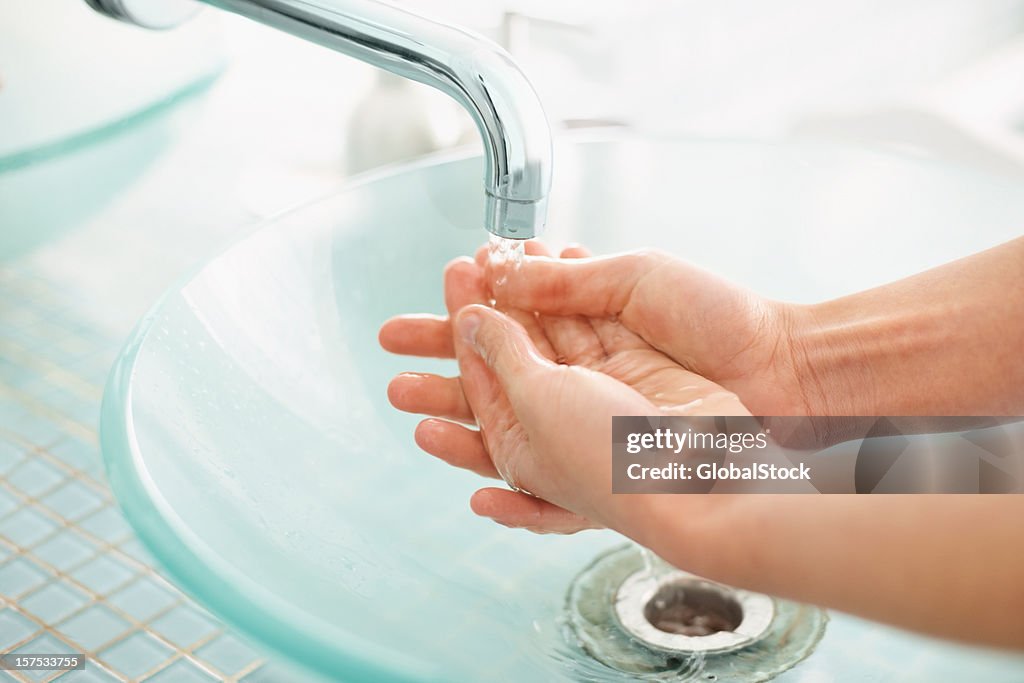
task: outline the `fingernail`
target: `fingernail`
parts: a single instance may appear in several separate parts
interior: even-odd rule
[[[476,335],[481,321],[479,314],[470,311],[462,314],[458,319],[457,324],[460,335],[464,342],[475,347],[476,343]]]

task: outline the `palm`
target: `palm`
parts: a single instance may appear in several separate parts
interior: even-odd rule
[[[618,321],[606,318],[592,318],[580,316],[536,316],[536,324],[529,320],[527,327],[535,344],[550,359],[560,363],[583,367],[605,374],[635,389],[658,407],[667,412],[684,413],[700,408],[705,408],[704,403],[724,393],[718,385],[684,368],[671,358],[654,348]],[[517,311],[512,314],[522,322],[525,315]]]

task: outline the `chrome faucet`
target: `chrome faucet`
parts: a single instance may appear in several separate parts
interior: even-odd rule
[[[536,92],[509,54],[498,45],[470,31],[433,21],[377,0],[201,0],[206,4],[233,12],[446,92],[470,112],[483,138],[486,164],[484,187],[486,199],[485,227],[495,235],[516,239],[532,239],[545,223],[552,165],[551,130]],[[86,0],[90,6],[112,17],[150,28],[169,28],[188,18],[198,7],[197,0]]]

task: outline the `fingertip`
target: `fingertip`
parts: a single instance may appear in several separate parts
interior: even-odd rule
[[[482,268],[485,267],[488,259],[490,250],[489,245],[485,244],[477,249],[474,256],[474,261],[476,265]]]
[[[512,341],[508,335],[526,334],[521,325],[505,313],[481,304],[473,304],[460,309],[456,317],[456,329],[461,339],[487,361],[489,366],[496,357],[495,354],[507,355],[511,351],[515,356],[520,349],[506,346]]]
[[[525,242],[524,249],[525,254],[531,256],[550,257],[551,253],[546,244],[539,240],[529,240]]]
[[[579,515],[546,501],[521,493],[499,488],[484,488],[474,493],[470,500],[470,506],[474,513],[509,528],[526,530],[535,533],[573,534],[587,529],[600,528],[598,525]]]
[[[467,344],[472,347],[476,347],[476,335],[478,330],[486,315],[495,311],[489,307],[479,304],[472,304],[464,307],[458,311],[455,321],[455,325],[461,339]]]
[[[387,387],[387,397],[392,406],[401,410],[406,402],[407,393],[412,377],[409,373],[402,373],[392,378]]]
[[[415,402],[415,394],[422,393],[422,389],[425,383],[443,379],[436,376],[415,372],[403,372],[393,377],[387,388],[387,392],[389,400],[393,406],[401,410],[408,411]]]
[[[446,307],[450,314],[471,303],[479,303],[489,299],[484,281],[484,270],[468,257],[460,257],[450,262],[446,267],[444,274],[444,295]]]
[[[456,319],[456,329],[459,336],[468,347],[483,360],[484,364],[493,371],[506,394],[514,404],[521,393],[532,391],[527,375],[536,370],[553,367],[552,363],[541,354],[524,326],[512,316],[487,306],[473,305],[460,310]]]
[[[414,442],[424,451],[431,452],[431,448],[435,445],[435,438],[438,432],[442,427],[440,419],[427,418],[418,423],[414,431]]]
[[[447,263],[444,269],[445,275],[456,273],[459,274],[473,272],[477,271],[477,265],[473,258],[466,256],[460,256],[453,259]]]
[[[398,381],[399,377],[394,377],[388,384],[386,391],[389,403],[394,407],[400,409],[400,405],[402,396],[401,395],[402,389]]]
[[[480,489],[473,493],[470,499],[470,507],[473,513],[479,516],[493,519],[501,513],[500,500],[500,496],[505,490],[489,487]]]
[[[465,255],[461,255],[451,259],[446,265],[446,268],[456,267],[465,264],[471,265],[475,263],[472,257]]]
[[[396,316],[385,321],[381,326],[378,332],[378,343],[383,349],[390,352],[394,352],[396,337],[396,323],[400,320]]]
[[[590,250],[578,243],[571,243],[562,250],[560,257],[563,258],[589,258],[592,254]]]

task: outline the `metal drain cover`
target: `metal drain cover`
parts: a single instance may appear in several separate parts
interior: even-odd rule
[[[811,654],[824,633],[828,615],[821,609],[727,587],[671,568],[648,571],[638,546],[630,544],[611,549],[599,556],[576,577],[567,592],[565,633],[571,647],[578,648],[605,667],[608,680],[711,681],[718,683],[759,683],[768,681],[801,662]]]
[[[678,570],[662,573],[650,573],[642,569],[628,577],[620,586],[615,597],[615,613],[622,628],[645,645],[665,652],[682,653],[716,653],[732,651],[749,645],[765,635],[775,615],[774,599],[766,595],[730,588]],[[689,594],[697,595],[703,604],[692,605],[687,611],[696,613],[695,620],[711,618],[722,622],[724,617],[715,615],[715,609],[731,609],[737,612],[733,624],[729,624],[730,628],[699,635],[689,635],[676,631],[662,630],[651,617],[652,606],[659,601],[668,603],[661,609],[672,608],[671,600],[684,601]],[[697,611],[704,605],[710,615],[702,615]]]

